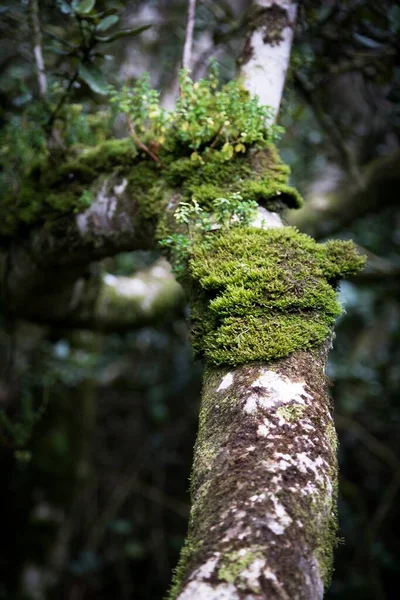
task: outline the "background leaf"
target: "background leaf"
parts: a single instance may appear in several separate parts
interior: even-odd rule
[[[153,25],[146,25],[134,29],[126,30],[122,30],[115,33],[109,36],[105,37],[96,36],[96,40],[101,43],[108,43],[121,38],[133,35],[137,35],[146,30],[150,28]]]
[[[75,2],[73,3],[73,7],[76,13],[83,15],[90,13],[93,9],[95,5],[95,0],[82,0],[79,2]]]
[[[102,32],[106,31],[113,26],[119,22],[119,17],[116,15],[111,15],[102,19],[96,28],[98,32]]]
[[[107,85],[102,73],[98,68],[91,64],[80,64],[79,69],[79,76],[95,93],[102,94],[107,94],[108,90]]]

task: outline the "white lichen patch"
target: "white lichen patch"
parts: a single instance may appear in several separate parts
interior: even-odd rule
[[[282,535],[285,531],[288,526],[292,523],[292,519],[287,513],[284,507],[274,495],[271,495],[270,498],[273,504],[273,510],[269,512],[266,519],[267,525],[271,531],[277,535]]]
[[[244,411],[248,414],[252,414],[259,408],[269,409],[276,408],[290,403],[296,405],[305,405],[307,400],[312,400],[312,396],[304,389],[306,385],[304,381],[293,381],[286,377],[274,371],[266,370],[262,370],[258,378],[252,383],[251,387],[257,389],[257,395],[253,391],[246,399],[244,405]]]
[[[250,502],[256,502],[264,500],[266,498],[266,494],[264,493],[260,493],[262,494],[256,494],[252,496],[249,498]]]
[[[97,228],[103,229],[108,226],[109,219],[112,218],[117,206],[117,202],[115,197],[107,193],[108,181],[105,180],[95,199],[87,210],[78,214],[76,218],[76,222],[79,230],[82,235],[86,234],[91,227],[91,225]]]
[[[283,223],[281,218],[276,212],[272,212],[261,206],[258,206],[256,215],[255,215],[250,224],[253,227],[264,229],[275,228],[283,227]]]
[[[118,222],[118,229],[120,233],[128,231],[132,233],[133,229],[130,219],[126,213],[120,209],[120,202],[117,197],[122,195],[128,182],[124,179],[121,184],[117,184],[111,187],[110,180],[106,179],[103,183],[92,203],[87,209],[76,216],[76,221],[77,227],[81,235],[84,236],[89,232],[103,234],[109,234],[110,230],[110,223],[116,219]]]
[[[177,600],[239,600],[239,595],[233,583],[221,583],[215,586],[201,581],[190,581],[179,595]]]
[[[216,552],[211,558],[206,561],[202,566],[195,570],[191,578],[194,579],[209,579],[213,572],[220,557],[220,553]]]
[[[241,572],[240,579],[246,583],[248,588],[256,592],[260,591],[260,578],[264,569],[267,561],[263,558],[258,557],[249,565],[248,565],[246,569]]]
[[[217,392],[222,391],[228,388],[233,384],[234,380],[233,374],[229,372],[229,373],[226,374],[222,380],[218,388],[217,387]]]
[[[270,431],[270,426],[269,426],[265,424],[260,424],[258,427],[257,431],[257,435],[261,437],[268,437],[268,435]]]
[[[295,459],[295,463],[297,467],[301,472],[306,473],[309,471],[312,471],[315,477],[316,482],[321,483],[325,483],[328,476],[329,467],[325,460],[320,456],[312,460],[307,454],[303,452],[304,453],[297,453]]]
[[[121,195],[125,190],[127,186],[128,182],[128,181],[125,177],[120,184],[116,184],[114,187],[114,193],[117,195]]]
[[[114,288],[118,295],[128,298],[135,298],[144,296],[148,291],[148,287],[141,279],[133,277],[125,277],[121,276],[117,277],[111,274],[105,274],[103,278],[104,283],[109,286]]]

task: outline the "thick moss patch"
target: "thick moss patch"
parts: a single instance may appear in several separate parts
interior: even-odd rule
[[[67,214],[80,212],[88,208],[98,186],[96,182],[115,172],[121,173],[128,178],[129,192],[138,204],[142,218],[160,220],[167,200],[168,190],[177,189],[183,200],[195,200],[206,209],[212,201],[234,191],[242,194],[243,198],[254,200],[271,209],[281,209],[285,206],[294,207],[300,206],[302,201],[297,191],[288,185],[289,170],[281,161],[273,145],[265,142],[265,147],[257,150],[251,150],[225,161],[217,150],[207,161],[197,162],[185,156],[169,154],[164,150],[160,152],[160,158],[167,168],[162,168],[135,145],[131,138],[108,140],[93,148],[71,148],[67,156],[62,157],[59,164],[53,162],[34,166],[29,175],[17,190],[5,194],[0,201],[0,210],[4,217],[0,225],[0,239],[7,240],[33,225],[56,219]],[[159,231],[161,239],[166,231],[161,219]]]
[[[206,244],[199,242],[192,248],[188,266],[188,275],[184,282],[188,290],[192,309],[192,341],[195,351],[210,363],[236,365],[254,361],[266,361],[286,356],[296,350],[310,348],[321,344],[328,336],[336,317],[342,312],[336,297],[335,289],[338,278],[357,273],[364,263],[352,242],[332,241],[319,245],[315,240],[291,227],[267,230],[237,227],[223,232],[209,235]]]
[[[88,208],[93,198],[97,180],[116,170],[123,172],[129,171],[140,158],[136,147],[130,138],[120,140],[107,140],[95,148],[83,149],[71,149],[69,154],[61,159],[60,163],[52,162],[35,165],[18,189],[2,196],[0,203],[0,211],[3,217],[0,223],[0,238],[6,240],[33,225],[56,219],[67,214],[81,212]]]

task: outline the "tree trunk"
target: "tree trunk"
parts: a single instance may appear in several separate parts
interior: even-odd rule
[[[290,56],[297,10],[297,2],[290,0],[257,0],[253,3],[248,35],[243,55],[240,61],[241,67],[241,74],[246,88],[251,94],[259,97],[262,104],[270,106],[274,117],[278,114]]]
[[[268,313],[253,327],[252,318],[259,319],[260,306],[254,314],[246,314],[244,302],[242,312],[235,306],[237,326],[235,339],[230,345],[239,352],[226,360],[233,368],[215,365],[217,354],[209,353],[205,376],[199,427],[191,479],[192,507],[188,534],[169,598],[181,600],[254,600],[259,599],[320,600],[329,581],[336,536],[337,442],[325,376],[326,356],[331,337],[331,328],[326,328],[324,339],[311,350],[298,349],[287,356],[280,345],[281,323],[275,327],[278,360],[254,362],[271,343],[263,335],[263,328],[268,329]],[[283,0],[279,2],[261,0],[255,4],[241,69],[245,85],[251,94],[257,94],[263,103],[271,106],[274,118],[277,115],[289,60],[297,3]],[[210,305],[229,295],[233,279],[216,287],[208,300]],[[223,333],[225,325],[220,324],[214,340],[216,346],[226,343]],[[241,345],[249,344],[248,364],[234,364],[243,362]],[[257,283],[250,280],[242,285],[242,293],[247,295]],[[300,287],[304,278],[313,278],[311,271],[304,276],[293,266]],[[251,232],[243,237],[243,250],[250,244]],[[281,256],[286,256],[292,242],[287,239],[287,251],[282,247]],[[232,268],[240,269],[242,264],[239,255]],[[222,365],[223,348],[217,361]],[[253,265],[243,259],[247,269]],[[253,350],[258,343],[262,350]],[[236,279],[234,285],[241,286]]]
[[[209,368],[206,372],[191,484],[192,500],[191,522],[180,575],[179,600],[212,599],[321,599],[325,583],[329,577],[336,527],[335,511],[337,470],[336,455],[336,436],[331,414],[324,372],[326,360],[326,346],[315,352],[297,352],[287,358],[267,364],[245,365],[235,369]]]

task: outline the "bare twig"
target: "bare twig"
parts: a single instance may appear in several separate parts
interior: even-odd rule
[[[391,468],[393,468],[396,472],[400,471],[400,462],[396,455],[387,445],[383,443],[366,429],[358,422],[351,418],[341,414],[335,414],[335,421],[338,428],[350,431],[357,436],[360,440],[374,455],[378,457]]]
[[[42,100],[45,100],[47,93],[47,81],[42,50],[42,38],[40,26],[39,5],[38,0],[30,0],[29,5],[29,12],[32,35],[32,41],[33,51],[38,81],[39,95]]]
[[[364,187],[364,182],[358,166],[354,159],[352,150],[343,138],[336,123],[331,118],[324,110],[317,98],[316,92],[313,86],[297,71],[294,75],[295,86],[309,105],[322,129],[330,138],[337,150],[342,160],[343,165],[346,167],[361,189]]]
[[[185,36],[182,65],[184,69],[190,70],[191,66],[192,51],[193,41],[193,32],[194,30],[195,18],[196,0],[189,0],[188,4],[188,13],[186,29]]]
[[[52,132],[53,126],[60,111],[64,105],[69,96],[74,85],[78,77],[78,70],[76,70],[69,80],[68,85],[66,90],[59,100],[55,108],[52,112],[50,116],[47,124],[47,128],[49,133],[49,138]]]
[[[139,138],[136,133],[132,122],[128,114],[127,116],[127,120],[130,133],[131,136],[137,145],[149,156],[162,167],[166,169],[166,165],[147,147]]]

